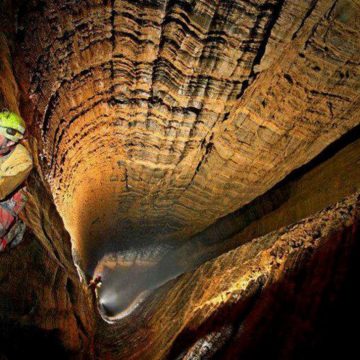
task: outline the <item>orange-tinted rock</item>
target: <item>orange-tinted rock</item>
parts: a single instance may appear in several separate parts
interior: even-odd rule
[[[10,10],[2,13],[10,35],[20,93],[13,75],[6,36],[0,35],[0,103],[16,111],[21,92],[21,111],[30,126],[30,143],[36,167],[28,182],[29,202],[23,216],[30,230],[23,244],[0,257],[0,341],[0,357],[5,354],[46,356],[74,359],[92,357],[94,347],[99,359],[228,358],[253,358],[267,354],[280,358],[309,357],[309,343],[330,356],[337,343],[343,349],[344,337],[354,340],[339,313],[358,314],[352,290],[357,271],[359,204],[357,195],[295,224],[252,241],[248,240],[308,216],[359,189],[358,140],[296,181],[267,192],[295,169],[307,163],[331,143],[359,125],[359,7],[357,1],[295,0],[174,1],[156,0],[23,1],[3,2]],[[182,244],[212,225],[219,231],[217,220],[235,211],[238,216],[229,221],[229,236],[215,238],[222,244],[191,243],[178,260],[195,265],[204,252],[206,260],[241,244],[238,248],[206,263],[153,293],[135,313],[115,324],[104,323],[94,308],[90,293],[78,275],[72,257],[72,247],[83,270],[91,272],[101,256],[134,246]],[[335,317],[330,336],[323,328],[329,314]]]
[[[92,359],[91,350],[94,333],[94,320],[92,299],[85,284],[81,282],[72,258],[70,238],[56,209],[51,195],[35,169],[27,181],[27,192],[29,200],[25,210],[21,215],[28,227],[23,242],[16,247],[0,253],[0,359],[19,359],[30,357],[41,359],[49,358],[58,359]],[[5,106],[14,111],[18,111],[18,94],[16,82],[12,74],[11,60],[5,37],[0,32],[0,62],[2,71],[0,73],[0,107]]]
[[[99,329],[98,339],[100,356],[115,359],[171,359],[196,358],[201,348],[211,357],[216,351],[223,351],[224,358],[252,358],[268,353],[270,358],[296,358],[313,347],[314,351],[327,351],[326,347],[340,351],[344,343],[326,345],[321,342],[336,337],[344,341],[344,331],[348,336],[353,332],[351,328],[336,328],[338,324],[346,322],[340,318],[345,312],[347,317],[360,315],[355,305],[358,298],[351,289],[352,282],[359,269],[359,258],[358,247],[360,198],[358,193],[343,201],[295,224],[256,239],[201,266],[195,272],[184,275],[161,289],[146,303],[145,309],[139,310],[122,322],[111,325],[102,325]],[[332,333],[327,332],[326,325],[328,316],[334,316],[334,323],[328,322]],[[352,307],[344,310],[341,306],[344,300]],[[267,341],[267,337],[274,341],[273,347]],[[356,343],[350,343],[350,348],[355,349]],[[207,341],[207,349],[200,345]],[[317,342],[310,343],[314,336]],[[351,270],[356,271],[353,277]]]
[[[250,2],[239,0],[229,2],[189,1],[94,1],[85,3],[73,2],[24,3],[19,16],[21,49],[18,53],[17,70],[24,92],[29,95],[27,108],[33,111],[33,123],[38,135],[42,165],[60,212],[88,269],[92,269],[107,249],[116,250],[155,241],[179,243],[212,223],[218,218],[244,205],[273,186],[292,170],[309,161],[327,145],[359,123],[358,116],[359,43],[358,4],[345,0],[336,2],[282,1],[278,0]]]

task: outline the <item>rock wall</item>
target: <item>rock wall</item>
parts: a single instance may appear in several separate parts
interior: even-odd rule
[[[287,359],[316,358],[327,355],[347,356],[356,349],[356,337],[350,324],[356,325],[360,313],[357,307],[359,298],[353,288],[359,273],[359,224],[360,198],[358,193],[343,201],[297,223],[256,239],[201,266],[196,271],[183,276],[164,287],[150,298],[145,309],[140,310],[121,323],[99,327],[98,340],[100,358],[117,359],[209,359],[214,357],[223,359],[267,357],[273,359]]]
[[[38,359],[92,359],[91,349],[94,330],[94,320],[92,299],[85,284],[81,283],[72,259],[70,238],[56,209],[52,197],[35,167],[26,183],[29,200],[25,210],[21,216],[28,228],[22,243],[16,247],[0,254],[0,359],[21,359],[31,357]],[[9,48],[4,32],[0,32],[0,106],[18,112],[19,91],[12,70]],[[33,148],[35,148],[35,140],[31,137]],[[35,164],[37,152],[33,150]]]
[[[171,260],[164,259],[164,263],[177,261],[180,268],[189,270],[194,269],[199,265],[208,260],[214,258],[251,240],[280,228],[296,222],[360,190],[360,127],[358,126],[332,144],[309,163],[293,172],[274,187],[245,206],[218,220],[206,229],[191,238],[176,250]]]
[[[6,33],[0,33],[0,105],[22,113],[29,126],[29,144],[36,167],[27,182],[29,202],[23,216],[29,230],[23,243],[0,257],[0,356],[7,360],[27,357],[72,359],[140,359],[249,358],[260,357],[287,358],[344,355],[357,344],[349,324],[356,324],[358,313],[354,285],[358,277],[359,197],[358,193],[314,215],[316,211],[359,189],[359,142],[358,137],[323,163],[274,188],[290,172],[311,160],[331,143],[359,125],[359,1],[292,0],[220,1],[156,0],[20,1],[0,3],[7,8]],[[72,258],[72,245],[79,252],[84,270],[90,272],[98,259],[108,252],[151,244],[185,244],[190,239],[190,250],[179,260],[195,264],[204,249],[205,260],[236,247],[155,291],[131,316],[115,324],[106,324],[95,311],[89,290],[80,280]],[[254,238],[295,221],[299,222],[248,242]],[[193,234],[201,234],[197,251]],[[14,55],[16,82],[9,47]]]
[[[9,109],[18,112],[19,93],[17,84],[13,75],[11,58],[10,51],[5,33],[1,31],[0,34],[0,60],[1,58],[0,67],[0,109]]]
[[[141,246],[150,242],[181,243],[219,218],[239,208],[271,188],[294,169],[306,163],[333,141],[359,123],[359,44],[358,1],[305,0],[301,1],[259,0],[252,2],[240,0],[228,1],[153,0],[136,2],[123,0],[99,1],[49,1],[24,2],[19,12],[17,71],[27,102],[27,112],[37,132],[42,166],[61,214],[89,273],[106,252]]]
[[[240,209],[218,220],[205,230],[192,237],[181,246],[173,248],[151,243],[139,251],[130,250],[119,253],[109,253],[100,261],[95,271],[94,277],[101,276],[103,284],[98,292],[99,301],[109,321],[118,320],[126,316],[148,296],[150,292],[185,272],[193,271],[206,261],[214,258],[255,238],[298,221],[360,190],[360,167],[355,165],[360,163],[360,127],[356,127],[330,146],[312,161],[296,171],[292,173],[272,189]]]

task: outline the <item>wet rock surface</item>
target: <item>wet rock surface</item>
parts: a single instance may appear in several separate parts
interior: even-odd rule
[[[330,143],[358,124],[359,54],[358,2],[348,1],[230,1],[94,1],[83,2],[27,1],[20,7],[18,21],[18,54],[15,59],[17,75],[27,96],[25,111],[37,134],[42,168],[50,184],[54,199],[88,271],[92,272],[98,262],[106,253],[144,246],[155,242],[179,244],[223,216],[239,208],[272,187],[294,169],[309,161]]]
[[[264,356],[274,359],[316,358],[322,354],[334,355],[349,354],[356,349],[353,331],[349,324],[355,324],[360,314],[356,305],[359,297],[351,289],[359,270],[359,256],[358,252],[360,197],[356,194],[343,201],[299,222],[254,240],[201,266],[194,272],[186,274],[162,288],[147,301],[145,307],[117,324],[100,326],[98,334],[99,356],[117,359],[160,359],[223,358],[227,359],[242,358],[251,359]]]
[[[351,329],[359,317],[354,287],[358,277],[359,199],[359,43],[359,1],[263,1],[131,1],[119,0],[59,1],[1,1],[0,64],[0,108],[20,109],[29,126],[29,144],[36,166],[27,183],[29,199],[23,218],[29,228],[23,244],[0,256],[0,359],[10,360],[32,355],[38,358],[81,359],[144,359],[277,358],[348,357],[357,342]],[[116,296],[122,296],[127,285],[130,299],[145,290],[146,297],[124,317],[109,325],[98,313],[93,295],[79,275],[72,256],[86,273],[108,271],[109,278],[119,275]],[[330,144],[350,133],[354,134],[327,157],[282,182],[286,175],[309,162]],[[185,270],[185,274],[154,291],[148,283],[159,286]]]

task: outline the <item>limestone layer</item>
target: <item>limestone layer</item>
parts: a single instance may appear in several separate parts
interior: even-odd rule
[[[52,196],[36,170],[33,170],[26,183],[27,187],[26,193],[29,200],[21,217],[28,227],[23,240],[18,246],[0,253],[0,359],[22,359],[27,358],[65,360],[63,359],[86,360],[94,358],[91,349],[94,333],[94,324],[93,305],[90,293],[85,284],[81,282],[72,258],[70,238],[56,209]],[[9,38],[0,30],[0,109],[5,108],[18,112],[19,91],[12,70]],[[36,141],[32,138],[32,152],[37,163]],[[3,9],[0,5],[0,16]]]
[[[195,271],[185,275],[162,288],[148,300],[145,307],[123,321],[112,325],[101,325],[98,332],[99,358],[124,359],[184,359],[211,358],[232,359],[237,358],[252,359],[267,356],[271,358],[314,358],[318,355],[351,354],[351,350],[356,348],[355,334],[349,324],[355,324],[360,314],[357,305],[359,298],[351,288],[359,272],[359,242],[360,196],[358,192],[341,202],[297,223],[256,239],[201,266]]]
[[[42,170],[49,182],[58,208],[89,271],[105,253],[159,241],[179,243],[223,216],[247,203],[273,186],[292,170],[309,161],[327,145],[359,123],[360,44],[359,1],[295,0],[218,1],[163,0],[129,1],[123,0],[78,2],[74,0],[64,2],[35,0],[21,4],[18,16],[16,73],[25,95],[24,113],[31,120],[38,138]]]

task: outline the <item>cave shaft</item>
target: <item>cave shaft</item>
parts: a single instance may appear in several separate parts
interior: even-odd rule
[[[357,324],[358,302],[354,288],[359,273],[360,155],[360,47],[359,0],[137,0],[31,0],[0,0],[0,108],[8,108],[24,116],[28,126],[28,145],[36,164],[26,183],[29,202],[21,215],[28,228],[22,244],[0,255],[0,358],[141,359],[246,358],[262,357],[293,358],[351,353],[357,344],[351,323]],[[101,274],[103,286],[95,291],[85,280]]]
[[[359,102],[355,82],[359,76],[357,35],[360,31],[356,16],[357,3],[348,1],[335,2],[319,1],[312,7],[305,1],[206,1],[92,1],[83,2],[36,1],[24,4],[19,13],[19,55],[21,62],[17,69],[23,87],[30,96],[28,105],[39,133],[42,168],[51,186],[55,201],[88,271],[92,269],[105,253],[156,243],[179,244],[223,216],[247,203],[274,185],[292,170],[307,162],[327,145],[358,123]]]

